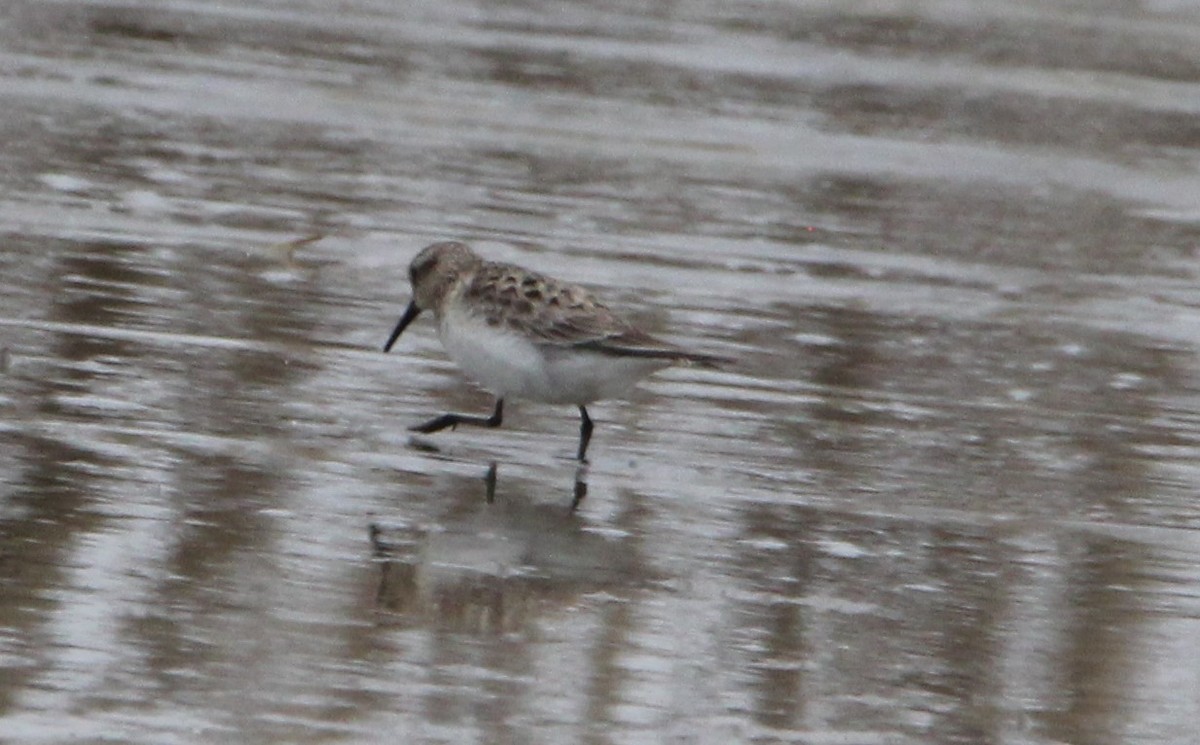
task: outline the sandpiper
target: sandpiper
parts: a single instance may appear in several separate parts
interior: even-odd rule
[[[409,273],[414,295],[383,348],[387,353],[410,323],[425,309],[435,312],[439,336],[450,357],[470,377],[497,397],[491,417],[446,413],[409,429],[426,434],[463,424],[493,428],[501,425],[505,398],[577,405],[582,419],[577,458],[583,462],[594,426],[585,405],[600,400],[621,396],[643,377],[676,363],[713,367],[729,361],[724,358],[687,351],[650,336],[613,313],[583,288],[510,264],[486,261],[461,242],[440,242],[425,247],[411,262]]]

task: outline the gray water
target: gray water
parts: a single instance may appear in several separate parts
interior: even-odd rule
[[[1189,2],[614,2],[27,0],[0,9],[0,740],[16,743],[1175,743],[1192,742],[1200,715],[1200,289],[1200,8]],[[629,400],[599,404],[588,466],[572,462],[579,422],[573,408],[512,402],[503,428],[413,436],[406,428],[442,411],[489,412],[491,399],[458,376],[423,317],[387,356],[379,348],[408,299],[407,262],[425,243],[467,239],[482,253],[586,284],[655,334],[738,362],[722,372],[678,368],[655,375]]]

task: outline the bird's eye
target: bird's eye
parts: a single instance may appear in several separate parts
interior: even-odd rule
[[[429,260],[413,265],[410,269],[410,280],[415,284],[430,273],[436,264],[436,260]]]

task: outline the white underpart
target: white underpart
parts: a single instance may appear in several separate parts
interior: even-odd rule
[[[624,395],[641,378],[670,364],[664,360],[622,357],[569,347],[539,344],[512,330],[490,326],[481,318],[456,308],[451,302],[439,321],[439,335],[448,354],[466,375],[499,397],[524,399],[543,402],[583,404]]]

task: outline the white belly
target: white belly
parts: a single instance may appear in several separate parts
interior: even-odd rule
[[[489,326],[480,319],[464,314],[453,314],[439,320],[439,335],[449,355],[466,375],[497,396],[545,402],[582,404],[623,395],[641,378],[668,365],[665,361],[618,357],[569,348],[540,345],[517,333]]]

